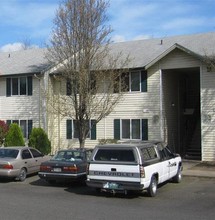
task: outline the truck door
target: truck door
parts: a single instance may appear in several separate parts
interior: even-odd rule
[[[162,145],[158,144],[158,149],[161,160],[160,165],[161,169],[160,170],[161,174],[160,172],[159,175],[160,182],[163,182],[169,179],[170,168],[168,158],[166,154],[165,153],[164,149]]]
[[[165,154],[168,161],[169,171],[169,179],[176,175],[177,171],[177,165],[174,155],[168,148],[169,147],[165,147],[163,150]]]

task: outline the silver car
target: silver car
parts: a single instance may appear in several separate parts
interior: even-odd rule
[[[41,163],[50,159],[50,156],[44,156],[41,152],[36,149],[29,147],[2,147],[4,148],[0,148],[0,177],[12,178],[16,179],[20,181],[24,181],[25,180],[27,175],[30,174],[36,173],[39,171]]]

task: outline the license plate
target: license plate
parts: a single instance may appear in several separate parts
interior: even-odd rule
[[[116,183],[108,182],[104,184],[103,183],[103,188],[106,189],[122,189],[121,185]]]
[[[53,171],[56,172],[61,172],[62,171],[61,168],[53,168]]]

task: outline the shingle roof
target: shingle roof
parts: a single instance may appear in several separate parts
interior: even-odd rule
[[[47,68],[48,64],[47,60],[45,58],[45,53],[46,49],[36,48],[38,49],[32,49],[19,51],[11,52],[4,52],[0,53],[0,76],[3,75],[9,75],[27,73],[36,73],[40,72],[46,68]]]
[[[110,45],[112,53],[117,53],[121,51],[125,56],[129,54],[132,60],[129,67],[134,68],[144,67],[148,65],[154,61],[154,60],[158,60],[161,55],[168,51],[176,45],[179,47],[184,48],[196,55],[204,56],[215,55],[215,32],[211,32],[209,33],[205,33],[189,35],[185,35],[152,39],[133,41],[126,42],[116,43]],[[48,63],[45,57],[45,53],[46,49],[31,49],[27,50],[5,53],[0,53],[0,75],[7,75],[27,73],[34,73],[42,71],[48,67]]]
[[[136,68],[140,67],[144,67],[150,63],[174,45],[176,44],[180,45],[185,48],[186,48],[196,54],[202,56],[215,54],[215,32],[209,32],[211,33],[206,33],[190,35],[185,35],[169,37],[152,39],[143,40],[126,42],[118,43],[111,45],[112,51],[116,53],[118,51],[122,51],[126,54],[130,54],[131,58],[134,58],[132,62],[132,67]]]

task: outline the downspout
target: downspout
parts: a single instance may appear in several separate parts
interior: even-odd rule
[[[200,121],[201,137],[201,161],[204,161],[203,155],[204,151],[204,147],[203,136],[204,135],[202,127],[202,111],[203,107],[202,102],[202,91],[203,85],[202,87],[203,69],[203,64],[201,61],[200,70],[199,68],[200,72],[200,77],[199,75],[200,79],[200,101],[199,99],[200,103]]]
[[[162,70],[160,68],[159,66],[160,83],[160,134],[161,140],[165,141],[167,140],[164,140],[164,125],[163,110],[163,85],[162,74]]]
[[[61,145],[60,144],[60,139],[61,135],[60,130],[61,132],[60,125],[61,118],[60,115],[60,106],[59,105],[60,105],[59,101],[60,97],[60,93],[62,85],[61,86],[61,82],[60,80],[59,85],[58,98],[58,149],[59,149]]]
[[[35,74],[34,73],[34,77],[38,79],[39,83],[39,91],[38,106],[38,113],[39,117],[38,115],[39,125],[39,129],[41,126],[41,122],[40,124],[41,119],[40,114],[41,116],[41,109],[40,111],[41,105],[40,106],[41,98],[41,81],[40,83],[41,79],[42,78],[40,78]]]

